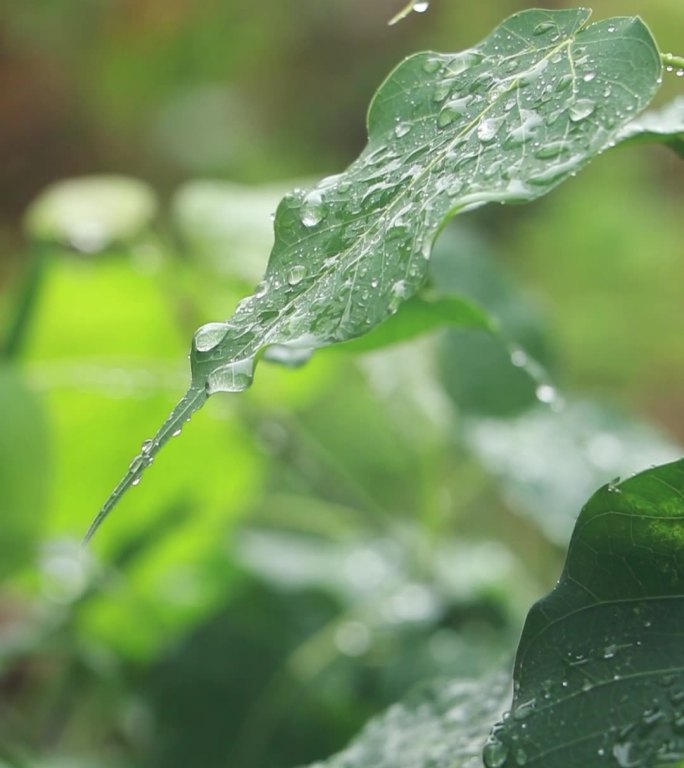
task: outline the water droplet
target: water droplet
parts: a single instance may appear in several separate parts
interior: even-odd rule
[[[288,273],[287,277],[287,281],[289,285],[294,286],[299,284],[304,278],[306,274],[306,267],[298,264],[291,267]]]
[[[214,349],[225,337],[229,329],[228,323],[214,323],[208,323],[199,328],[195,334],[193,343],[195,349],[199,352],[208,352]]]
[[[390,313],[395,313],[407,295],[407,288],[405,280],[400,280],[395,282],[391,290],[392,294],[390,299],[389,308]]]
[[[433,96],[433,101],[437,103],[443,102],[449,95],[451,91],[451,85],[444,83],[437,85],[434,91]]]
[[[149,456],[149,455],[155,446],[155,439],[147,439],[142,443],[141,448],[141,454],[144,456]]]
[[[565,176],[576,171],[581,162],[581,158],[570,158],[569,160],[556,164],[533,176],[529,177],[528,182],[533,185],[538,186],[546,186],[554,183]]]
[[[429,0],[417,0],[413,5],[413,11],[419,13],[423,13],[427,11],[429,7]]]
[[[594,72],[587,72],[583,77],[583,81],[585,82],[589,82],[593,81],[596,77],[596,73]]]
[[[572,84],[573,80],[573,75],[569,74],[562,75],[558,80],[555,87],[557,91],[562,91],[568,88]]]
[[[397,138],[401,138],[407,135],[411,131],[412,127],[410,123],[406,122],[399,122],[394,129],[394,133]]]
[[[524,86],[526,85],[530,85],[539,79],[548,66],[550,60],[543,58],[528,70],[522,73],[519,79],[520,84]]]
[[[285,366],[289,368],[298,368],[304,365],[311,359],[314,350],[310,347],[293,346],[292,344],[275,344],[267,347],[263,356],[265,360]]]
[[[612,33],[615,32],[616,28],[614,25],[609,25],[607,28],[608,33]]]
[[[535,112],[523,109],[520,114],[521,124],[517,127],[511,130],[505,140],[504,144],[506,148],[511,148],[520,146],[534,137],[537,128],[543,124],[542,118]]]
[[[535,157],[542,159],[550,159],[558,156],[568,149],[566,142],[562,141],[554,141],[556,142],[551,142],[542,146],[534,152]]]
[[[483,758],[486,768],[502,768],[505,764],[507,760],[509,752],[508,747],[504,744],[494,735],[490,735],[488,740],[483,749]]]
[[[514,709],[512,713],[514,720],[520,721],[528,719],[533,714],[536,703],[536,699],[532,699],[521,704]]]
[[[470,51],[465,51],[454,56],[448,61],[448,70],[450,75],[457,75],[475,66],[484,60],[484,56],[477,51],[469,50]]]
[[[215,370],[208,376],[206,388],[209,395],[219,392],[238,392],[247,389],[251,384],[253,379],[254,363],[253,357],[232,362],[220,367]]]
[[[304,206],[302,214],[302,224],[309,228],[318,225],[324,217],[325,211],[321,194],[317,190],[312,190],[306,197],[304,201]]]
[[[268,290],[268,282],[265,280],[259,283],[256,287],[253,295],[257,298],[263,298],[266,294]]]
[[[439,69],[442,64],[442,60],[438,58],[431,57],[426,59],[423,65],[423,70],[428,73],[434,73]]]
[[[587,99],[579,99],[571,105],[568,113],[569,117],[572,122],[579,122],[585,119],[593,113],[596,107],[596,105],[594,101]]]
[[[610,659],[614,658],[616,654],[618,649],[615,643],[605,647],[601,656],[605,659]]]
[[[460,193],[464,188],[464,183],[460,180],[455,180],[446,188],[446,192],[449,197],[454,197]]]
[[[536,388],[536,396],[539,401],[543,403],[551,403],[555,400],[557,396],[557,392],[555,388],[548,384],[542,384]]]
[[[490,143],[495,139],[503,120],[500,118],[486,118],[480,122],[477,128],[477,137],[481,143]]]
[[[628,741],[616,743],[613,747],[612,752],[620,768],[636,768],[644,763],[638,753],[638,747],[635,743]]]
[[[556,28],[555,23],[548,21],[550,22],[542,22],[536,25],[533,31],[533,35],[538,36],[547,33]]]
[[[472,100],[472,96],[467,96],[465,97],[451,100],[445,105],[439,114],[438,119],[438,125],[441,127],[445,127],[453,122],[464,114],[468,105]]]
[[[675,73],[676,77],[684,77],[684,68],[679,68]]]

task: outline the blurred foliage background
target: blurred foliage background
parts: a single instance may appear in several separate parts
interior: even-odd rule
[[[327,350],[296,371],[262,364],[254,388],[245,394],[213,398],[124,501],[83,558],[78,543],[88,523],[144,439],[151,435],[184,389],[191,332],[202,322],[223,319],[258,280],[270,250],[270,212],[294,182],[340,171],[364,146],[364,112],[375,89],[400,58],[421,49],[456,50],[472,45],[525,2],[433,0],[429,11],[388,27],[401,0],[52,0],[1,0],[0,5],[0,304],[2,356],[0,367],[0,765],[16,768],[117,767],[289,768],[339,750],[367,719],[427,676],[474,676],[510,662],[525,610],[555,581],[578,508],[595,488],[617,476],[679,456],[684,438],[684,338],[679,331],[684,280],[683,165],[663,149],[637,147],[611,151],[550,197],[530,206],[485,209],[446,229],[436,248],[431,281],[441,292],[467,296],[490,308],[517,346],[514,353],[477,331],[445,332],[369,355]],[[684,52],[682,0],[595,0],[597,17],[642,13],[665,51]],[[543,362],[558,389],[531,379],[522,364],[528,354]],[[681,92],[682,82],[666,75],[660,102]]]

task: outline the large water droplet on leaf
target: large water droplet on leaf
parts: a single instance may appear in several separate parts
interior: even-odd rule
[[[215,348],[225,337],[228,331],[229,327],[227,323],[222,323],[212,322],[204,325],[197,330],[194,337],[194,346],[197,351],[202,352],[208,352]]]
[[[587,99],[579,99],[569,108],[569,116],[571,121],[575,122],[579,122],[590,116],[596,110],[596,104],[593,100]]]
[[[254,361],[252,357],[245,359],[232,362],[218,368],[211,372],[207,378],[206,391],[210,395],[220,392],[238,392],[246,390],[252,384],[254,372]]]
[[[315,226],[321,222],[324,217],[325,211],[321,194],[317,191],[313,190],[305,197],[304,204],[302,211],[302,224],[310,228]]]

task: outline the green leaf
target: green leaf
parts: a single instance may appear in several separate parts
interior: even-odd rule
[[[30,207],[25,218],[24,225],[27,236],[31,239],[62,244],[86,253],[98,252],[132,239],[137,236],[152,223],[157,211],[157,197],[148,185],[135,179],[121,176],[94,176],[61,181],[47,188]]]
[[[624,127],[617,139],[622,142],[635,143],[643,143],[656,142],[663,143],[677,153],[680,157],[684,158],[684,97],[679,97],[659,110],[649,111]]]
[[[194,181],[184,185],[174,196],[171,208],[174,223],[183,241],[195,259],[212,272],[228,277],[238,275],[253,284],[263,273],[267,264],[267,253],[272,241],[272,230],[271,215],[288,189],[280,185],[255,186],[213,181]]]
[[[491,768],[507,768],[520,765],[569,768],[604,765],[651,767],[684,760],[684,648],[680,633],[684,618],[684,561],[681,555],[684,536],[684,460],[651,469],[621,483],[608,485],[597,492],[583,509],[572,538],[564,572],[556,588],[530,610],[518,651],[515,669],[515,693],[511,715],[493,729],[485,749],[485,764]]]
[[[505,703],[509,686],[502,677],[497,676],[483,681],[451,681],[427,685],[417,690],[403,702],[392,707],[383,715],[370,722],[355,741],[342,752],[326,761],[314,764],[311,768],[431,768],[435,766],[454,768],[482,768],[482,745],[488,729],[487,723],[499,715]]]
[[[401,310],[368,334],[344,343],[339,346],[340,351],[363,352],[371,351],[412,339],[424,333],[446,326],[473,328],[493,333],[495,328],[485,312],[472,303],[465,299],[455,297],[413,296],[402,306]]]
[[[5,366],[0,366],[0,419],[2,426],[0,433],[0,487],[2,491],[2,535],[0,539],[0,578],[32,561],[48,509],[52,480],[53,467],[50,434],[42,403],[15,369]]]
[[[136,458],[90,528],[88,538],[127,488],[136,481],[163,444],[215,392],[245,390],[251,383],[257,355],[273,344],[298,350],[319,348],[363,335],[387,319],[424,284],[433,241],[449,216],[493,202],[526,202],[546,193],[615,141],[623,124],[647,106],[658,87],[662,67],[657,49],[648,29],[638,18],[613,18],[587,27],[588,9],[563,11],[527,10],[508,19],[477,47],[458,54],[420,53],[405,60],[388,78],[374,97],[368,116],[369,143],[361,155],[343,174],[327,178],[309,191],[298,189],[281,201],[275,217],[275,240],[265,277],[252,296],[241,302],[229,322],[205,324],[195,335],[191,357],[192,386],[143,453]]]

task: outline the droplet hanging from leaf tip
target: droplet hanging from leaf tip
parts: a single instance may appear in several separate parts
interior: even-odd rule
[[[390,25],[394,25],[408,16],[413,12],[420,13],[425,13],[429,8],[430,0],[411,0],[406,6],[393,17],[392,17],[388,23]]]

